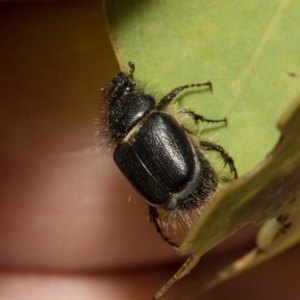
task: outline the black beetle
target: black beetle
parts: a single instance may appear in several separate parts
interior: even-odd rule
[[[183,109],[170,109],[170,105],[176,96],[186,88],[206,86],[212,90],[212,84],[209,82],[179,86],[157,101],[154,96],[144,91],[133,78],[135,67],[133,63],[129,62],[130,73],[121,72],[113,78],[110,89],[101,88],[102,92],[106,94],[106,129],[110,143],[115,146],[114,159],[117,165],[133,186],[143,197],[148,204],[150,217],[161,237],[173,247],[178,247],[162,231],[160,226],[158,209],[175,212],[191,212],[200,208],[210,201],[217,188],[219,180],[217,173],[203,153],[210,150],[217,151],[228,166],[236,179],[237,173],[233,160],[222,147],[211,142],[199,140],[194,133],[186,128],[182,116],[187,116],[195,121],[212,122],[223,122],[227,123],[227,119],[214,120],[208,119],[189,110]]]

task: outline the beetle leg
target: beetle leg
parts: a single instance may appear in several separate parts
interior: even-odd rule
[[[148,205],[149,209],[149,220],[154,223],[155,227],[157,231],[160,235],[164,241],[171,245],[171,246],[177,250],[178,249],[178,245],[170,240],[163,232],[158,221],[159,216],[158,212],[155,207]]]
[[[204,117],[204,116],[196,114],[195,112],[190,110],[185,109],[180,112],[189,114],[189,117],[190,115],[198,126],[199,121],[204,122],[216,123],[223,122],[227,125],[227,118],[219,119],[209,119]]]
[[[185,89],[195,87],[208,86],[211,91],[212,91],[212,83],[208,81],[209,82],[201,83],[191,84],[180,86],[174,89],[169,93],[163,97],[156,107],[158,111],[159,110],[163,110],[166,106],[170,104],[173,99],[181,92]]]
[[[233,158],[226,152],[222,146],[209,142],[204,141],[200,141],[201,146],[205,147],[204,148],[204,150],[210,150],[218,152],[221,156],[224,161],[225,165],[225,167],[228,163],[231,173],[235,174],[234,175],[234,178],[238,178],[236,167],[235,167]]]

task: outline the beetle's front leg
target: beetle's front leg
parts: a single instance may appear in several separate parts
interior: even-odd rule
[[[185,89],[195,87],[208,86],[212,92],[212,84],[209,80],[208,82],[202,83],[191,84],[180,86],[174,89],[169,93],[163,97],[156,107],[158,110],[162,110],[171,103],[174,98],[181,92]]]

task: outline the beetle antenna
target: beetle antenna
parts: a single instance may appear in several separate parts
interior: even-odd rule
[[[130,67],[129,76],[132,80],[133,78],[133,74],[135,70],[135,66],[133,62],[129,61],[128,63],[129,69]]]

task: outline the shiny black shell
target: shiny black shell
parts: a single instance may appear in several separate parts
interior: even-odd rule
[[[216,190],[218,183],[217,175],[205,157],[189,136],[187,130],[172,116],[159,107],[153,96],[139,89],[131,74],[120,72],[112,81],[112,87],[108,93],[108,129],[111,141],[116,145],[113,157],[118,167],[136,189],[144,198],[149,205],[169,210],[189,211],[204,204]]]

